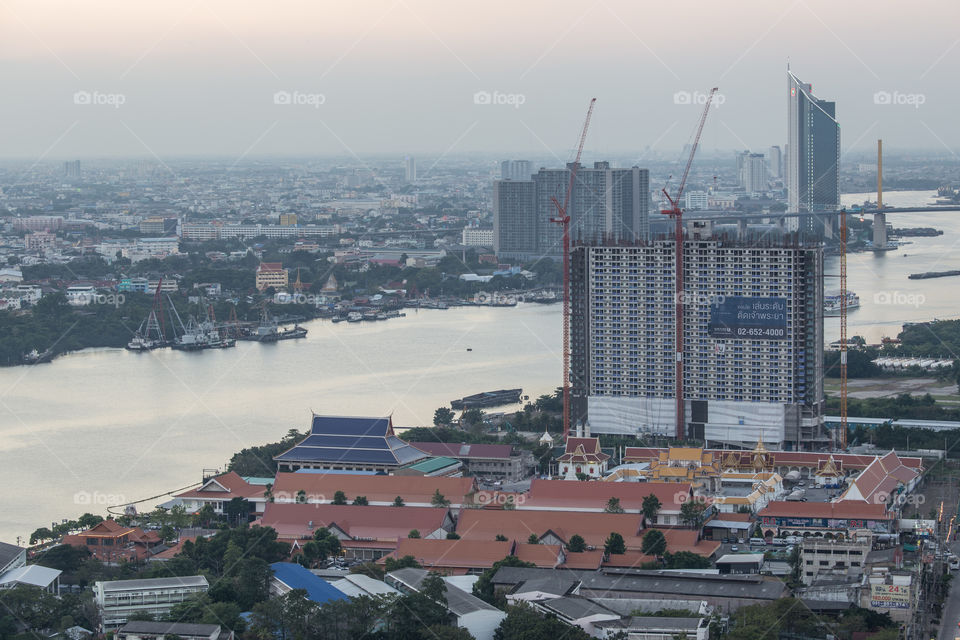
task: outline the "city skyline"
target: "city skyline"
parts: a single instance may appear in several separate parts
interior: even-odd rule
[[[703,2],[690,11],[605,2],[594,7],[562,6],[547,17],[534,6],[510,7],[512,20],[502,21],[502,4],[453,11],[437,3],[372,3],[360,11],[292,4],[276,13],[212,2],[201,7],[174,3],[161,11],[118,4],[35,6],[22,2],[5,5],[3,22],[8,85],[31,90],[11,91],[4,106],[2,158],[36,158],[223,155],[234,160],[278,156],[500,152],[508,154],[537,150],[564,161],[573,142],[571,133],[589,96],[600,98],[587,156],[679,149],[689,136],[691,116],[709,86],[720,86],[716,125],[704,134],[703,149],[760,149],[784,144],[782,71],[788,60],[801,77],[814,80],[814,91],[836,101],[840,120],[847,123],[843,152],[866,150],[881,136],[890,150],[912,148],[951,153],[960,140],[952,124],[952,71],[960,54],[949,28],[951,7],[936,6],[937,22],[920,10],[898,18],[897,29],[923,31],[926,37],[912,44],[909,60],[876,33],[891,33],[892,23],[866,3],[797,2],[788,6],[747,3],[742,16],[720,17]],[[667,26],[683,26],[684,42],[675,42]],[[83,39],[73,35],[74,24],[87,24]],[[597,65],[606,65],[613,73],[595,73]],[[534,19],[537,29],[519,29]],[[18,125],[29,117],[30,129]]]

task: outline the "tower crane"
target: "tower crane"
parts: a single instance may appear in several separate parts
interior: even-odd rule
[[[682,217],[683,211],[680,207],[680,201],[700,139],[711,103],[718,88],[714,86],[708,94],[684,171],[675,195],[671,197],[665,186],[662,191],[669,204],[669,209],[660,210],[662,214],[670,216],[674,220],[675,252],[675,370],[676,428],[675,435],[677,439],[685,439],[685,424],[683,386],[683,325],[684,315],[683,250],[683,232]]]
[[[549,220],[554,223],[560,224],[562,229],[563,271],[562,325],[563,397],[563,429],[564,439],[568,438],[570,431],[570,279],[570,221],[569,208],[571,196],[596,98],[592,98],[589,104],[587,114],[583,125],[575,158],[569,172],[569,181],[562,206],[555,196],[551,198],[557,210],[557,216]]]

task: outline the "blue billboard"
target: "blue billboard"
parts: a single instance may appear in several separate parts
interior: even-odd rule
[[[769,297],[728,296],[712,305],[708,333],[712,338],[741,339],[780,340],[787,338],[787,298]]]

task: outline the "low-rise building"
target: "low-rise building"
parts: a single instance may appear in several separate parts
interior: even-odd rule
[[[162,541],[155,531],[144,531],[140,528],[123,526],[111,519],[107,519],[85,531],[77,534],[70,534],[63,537],[62,543],[87,550],[99,561],[109,563],[118,563],[122,561],[136,561],[148,558],[162,547]]]
[[[272,287],[276,289],[286,288],[289,281],[289,275],[287,270],[283,268],[282,263],[261,262],[256,269],[255,280],[255,286],[260,292]]]
[[[173,498],[182,505],[188,513],[196,513],[209,504],[216,514],[225,514],[224,506],[234,499],[239,498],[247,501],[252,505],[254,513],[263,513],[267,500],[268,488],[259,482],[251,482],[232,471],[221,475],[205,478],[200,487],[176,494]]]
[[[413,476],[362,475],[351,473],[280,472],[276,476],[273,488],[273,500],[278,503],[302,502],[308,504],[327,504],[333,501],[337,492],[342,491],[349,503],[359,496],[365,496],[369,505],[391,506],[399,496],[407,507],[432,507],[438,494],[456,511],[473,504],[475,487],[473,478]]]
[[[868,531],[858,531],[853,533],[849,539],[838,540],[834,538],[829,539],[815,536],[804,538],[801,543],[800,557],[801,567],[801,580],[809,586],[822,578],[843,580],[858,579],[863,574],[865,561],[871,549],[873,535]]]
[[[148,621],[131,621],[119,629],[115,636],[117,640],[163,640],[168,637],[173,637],[183,640],[234,640],[234,632],[215,624],[203,624],[172,622]]]
[[[528,462],[523,455],[511,445],[425,442],[410,442],[411,445],[434,456],[443,456],[459,460],[463,466],[463,472],[471,476],[511,482],[525,479],[532,464],[532,456]]]
[[[445,579],[445,605],[455,626],[466,629],[476,640],[493,640],[495,632],[506,617],[506,613],[456,586]],[[385,578],[385,582],[402,592],[419,591],[423,580],[429,575],[426,569],[405,568],[388,573]]]
[[[839,533],[846,537],[855,530],[866,529],[878,534],[890,533],[894,531],[895,516],[888,512],[885,504],[870,504],[858,501],[847,501],[828,503],[808,502],[773,501],[758,513],[758,520],[764,530],[764,537],[771,537],[782,531],[787,535],[822,534],[829,533],[835,537]]]
[[[209,585],[205,577],[198,575],[176,577],[110,581],[97,581],[94,585],[94,596],[101,618],[102,623],[106,628],[126,624],[134,613],[147,613],[156,618],[166,616],[174,606],[207,591]]]
[[[347,599],[346,595],[321,578],[299,564],[284,562],[278,562],[270,565],[273,575],[270,581],[270,593],[274,596],[282,596],[296,589],[305,591],[308,599],[317,604],[321,605],[327,602]]]

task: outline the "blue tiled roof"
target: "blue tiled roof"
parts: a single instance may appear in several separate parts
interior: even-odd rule
[[[314,415],[310,435],[293,447],[273,459],[284,462],[337,463],[400,466],[426,458],[427,454],[410,445],[394,435],[391,418],[366,418]]]
[[[292,589],[301,589],[306,591],[309,599],[314,602],[321,604],[334,600],[344,600],[348,597],[342,592],[323,579],[315,575],[299,564],[282,562],[270,564],[274,577]]]

